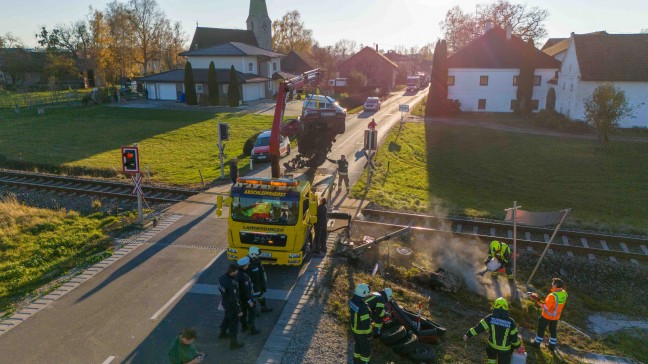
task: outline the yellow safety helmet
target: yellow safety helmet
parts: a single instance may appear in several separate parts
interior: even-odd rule
[[[506,299],[502,297],[499,297],[494,301],[493,308],[498,309],[498,308],[503,309],[508,311],[508,303]]]
[[[499,241],[495,240],[493,240],[490,244],[490,249],[496,251],[500,251],[502,247],[502,245]]]

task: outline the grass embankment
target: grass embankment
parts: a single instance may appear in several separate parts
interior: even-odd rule
[[[106,253],[112,246],[112,242],[108,234],[121,228],[123,218],[133,221],[133,216],[108,216],[101,214],[82,216],[74,211],[40,209],[22,205],[12,198],[5,198],[0,204],[0,311],[12,312],[11,303],[20,299],[35,289],[77,267],[93,264],[104,258]]]
[[[409,269],[393,266],[385,268],[386,278],[372,277],[366,273],[369,267],[353,267],[339,259],[333,262],[327,273],[327,287],[330,291],[326,305],[328,313],[334,316],[340,327],[348,330],[349,315],[347,301],[356,284],[366,281],[374,291],[389,286],[395,291],[394,296],[401,306],[416,313],[419,302],[423,304],[423,316],[431,319],[447,329],[445,338],[440,345],[435,346],[439,363],[476,363],[485,361],[484,348],[487,344],[487,336],[483,334],[470,340],[466,345],[462,340],[463,334],[491,311],[492,300],[465,289],[457,293],[428,291],[429,297],[422,297],[420,288],[411,283],[412,277],[420,272],[416,268]],[[648,363],[648,351],[643,344],[648,336],[638,331],[627,331],[616,333],[605,338],[588,338],[565,324],[560,324],[558,336],[562,351],[566,352],[557,360],[544,346],[538,350],[525,344],[528,354],[528,363],[580,363],[579,354],[587,352],[630,357]],[[584,303],[587,299],[598,300],[598,308],[605,306],[609,309],[619,308],[617,298],[606,299],[604,292],[596,297],[591,297],[595,292],[587,288],[596,285],[594,278],[591,284],[580,286],[574,282],[568,289],[570,297],[562,316],[563,321],[582,327],[587,327],[581,317],[594,312],[591,307]],[[540,312],[531,300],[523,299],[520,305],[511,305],[511,315],[521,329],[525,342],[535,335],[535,330]],[[378,340],[373,340],[372,359],[378,363],[407,363],[408,361],[394,353]],[[621,299],[629,306],[645,301],[638,289],[632,296]],[[414,259],[417,263],[425,265],[431,261],[431,257],[418,254]],[[598,287],[613,283],[604,280],[615,276],[604,273],[600,276],[606,283],[599,283]],[[549,259],[544,266],[547,273],[552,272],[546,265],[560,264]],[[633,317],[640,317],[647,318],[645,310],[634,313]],[[540,277],[535,281],[550,282],[550,275]],[[382,246],[382,261],[386,262],[386,246]],[[539,286],[544,293],[551,287],[541,283]],[[620,309],[626,313],[634,311],[629,307]],[[508,285],[503,278],[500,284]],[[647,278],[644,271],[643,282]]]
[[[249,155],[241,155],[245,141],[256,132],[271,127],[272,116],[255,115],[219,114],[199,111],[121,108],[105,106],[48,110],[44,116],[24,113],[16,115],[9,111],[0,111],[0,117],[3,121],[3,129],[0,135],[0,167],[44,170],[77,174],[91,174],[105,176],[116,176],[121,174],[120,147],[139,143],[142,171],[148,165],[153,182],[178,185],[199,185],[201,171],[206,182],[221,176],[217,145],[217,122],[226,122],[230,124],[230,141],[225,142],[226,164],[226,175],[229,171],[228,158],[239,157],[240,167],[249,161]]]
[[[648,165],[648,143],[634,142],[615,142],[609,147],[602,147],[595,141],[544,136],[473,127],[428,123],[406,123],[400,131],[395,127],[378,153],[378,169],[374,176],[367,198],[382,207],[440,214],[463,215],[481,217],[503,218],[505,209],[515,200],[526,209],[534,211],[548,211],[571,207],[572,211],[569,224],[577,227],[603,230],[646,233],[648,224],[648,186],[648,169],[642,166]],[[366,177],[362,177],[352,190],[353,198],[363,197]]]

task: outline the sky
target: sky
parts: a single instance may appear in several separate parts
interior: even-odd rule
[[[332,45],[340,39],[354,40],[359,45],[379,45],[379,49],[388,50],[399,46],[418,47],[434,42],[442,36],[439,24],[452,6],[459,5],[466,11],[474,11],[477,5],[491,1],[481,0],[334,0],[320,1],[266,0],[271,21],[277,20],[289,11],[298,10],[306,27],[313,30],[314,39],[321,45]],[[648,28],[648,0],[529,0],[518,2],[530,6],[536,6],[548,10],[550,14],[545,24],[550,37],[568,37],[571,32],[582,33],[605,30],[609,33],[636,33]],[[30,0],[26,1],[10,0],[0,0],[0,34],[12,33],[20,38],[27,47],[35,47],[37,43],[34,36],[43,24],[49,28],[81,19],[89,13],[89,6],[102,10],[108,1],[102,0]],[[192,37],[196,24],[206,27],[244,29],[249,9],[249,0],[158,0],[160,7],[172,21],[181,21],[188,40]]]

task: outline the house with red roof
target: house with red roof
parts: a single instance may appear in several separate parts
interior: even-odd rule
[[[594,89],[604,83],[610,83],[624,92],[629,105],[633,108],[633,117],[627,117],[619,122],[621,127],[631,127],[635,126],[648,127],[648,34],[609,34],[605,32],[598,32],[586,34],[572,34],[556,81],[556,110],[572,119],[583,120],[585,116],[584,111],[584,100],[592,96]]]
[[[337,69],[341,78],[349,78],[351,73],[355,71],[361,72],[366,76],[367,84],[362,86],[370,86],[382,89],[386,91],[390,91],[395,87],[396,77],[399,66],[377,50],[367,46],[343,62],[339,64]]]
[[[505,30],[498,27],[494,27],[486,30],[485,34],[475,40],[465,47],[448,57],[448,98],[460,101],[462,111],[477,112],[511,112],[515,109],[518,76],[529,47],[525,41],[512,34],[512,28]],[[561,62],[538,49],[534,49],[531,57],[534,68],[534,81],[532,99],[532,109],[536,111],[545,108],[547,93],[552,85],[548,82],[554,78],[560,67]]]

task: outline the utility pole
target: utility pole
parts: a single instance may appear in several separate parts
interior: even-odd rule
[[[140,182],[141,184],[141,174],[139,171],[139,164],[138,166],[138,171],[135,175],[135,187],[137,199],[138,212],[139,220],[140,224],[144,225],[143,204],[143,200],[142,191],[139,185]],[[134,147],[138,147],[138,143],[134,143],[133,145]]]
[[[222,140],[220,123],[219,122],[218,129],[218,145],[220,161],[221,178],[224,178],[224,160],[222,144]]]

